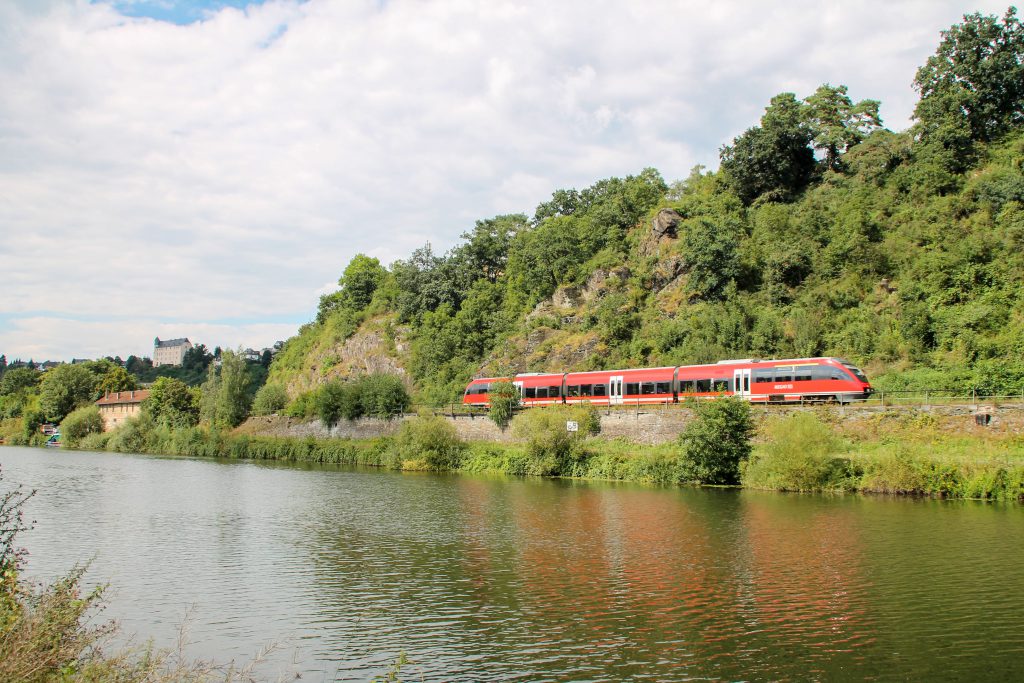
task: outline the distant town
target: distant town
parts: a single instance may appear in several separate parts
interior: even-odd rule
[[[142,376],[151,370],[163,367],[166,371],[155,376],[165,375],[167,369],[185,367],[193,365],[202,365],[204,369],[212,362],[218,365],[222,349],[218,346],[211,351],[202,343],[194,344],[187,338],[180,338],[165,340],[155,337],[152,357],[129,355],[126,360],[118,356],[106,356],[102,358],[124,368],[130,373]],[[38,361],[34,359],[24,360],[20,358],[9,360],[5,354],[0,354],[0,373],[10,369],[26,368],[42,372],[67,363],[53,360]],[[284,347],[284,341],[277,341],[272,346],[259,349],[246,348],[240,353],[247,362],[261,363],[268,367],[273,357]],[[96,359],[74,358],[69,363],[74,365],[86,363]]]

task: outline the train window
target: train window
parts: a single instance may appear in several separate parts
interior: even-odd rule
[[[532,387],[525,387],[523,391],[524,398],[536,398],[536,388]]]
[[[593,396],[597,397],[606,396],[607,394],[607,384],[593,384]]]
[[[641,382],[641,389],[640,393],[643,395],[651,395],[655,393],[655,382]]]
[[[593,385],[589,384],[584,384],[579,386],[580,394],[578,395],[588,397],[593,395]]]
[[[725,392],[729,391],[729,381],[725,379],[716,379],[712,381],[712,391],[717,392]]]
[[[680,393],[691,393],[695,392],[695,382],[692,380],[680,380]]]
[[[696,392],[703,393],[710,392],[711,388],[712,380],[708,379],[701,379],[696,381]]]
[[[557,398],[561,397],[561,386],[548,386],[548,396],[551,398]]]
[[[792,367],[777,367],[775,370],[775,382],[788,382],[793,381]]]
[[[841,371],[835,368],[830,370],[830,379],[835,380],[848,380],[849,378]]]
[[[536,398],[548,398],[548,387],[536,387]]]
[[[640,388],[639,383],[626,383],[624,395],[638,395],[640,392]]]
[[[755,383],[770,383],[774,381],[774,370],[770,368],[765,369],[755,369],[753,373]]]
[[[580,385],[567,385],[567,397],[576,397],[580,396]]]
[[[812,367],[795,367],[793,379],[795,381],[811,381],[813,378],[813,374]]]
[[[656,388],[656,393],[661,394],[665,394],[672,393],[671,386],[671,382],[658,382]]]

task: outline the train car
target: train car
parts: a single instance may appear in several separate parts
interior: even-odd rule
[[[565,403],[571,404],[588,403],[596,405],[624,405],[671,403],[675,401],[675,367],[661,367],[659,368],[611,370],[574,373],[567,373],[565,380]]]
[[[463,404],[468,406],[485,407],[489,406],[489,393],[492,384],[500,382],[509,382],[511,378],[481,378],[473,380],[468,384],[463,397]]]
[[[757,403],[823,402],[834,401],[843,403],[866,399],[873,391],[862,371],[844,359],[819,357],[815,358],[768,360],[747,359],[719,361],[715,364],[596,371],[572,373],[534,373],[517,375],[513,378],[480,378],[469,383],[463,398],[464,405],[489,407],[489,388],[495,382],[510,381],[520,390],[521,404],[526,407],[560,404],[629,405],[671,403],[692,399],[706,399],[732,395]]]

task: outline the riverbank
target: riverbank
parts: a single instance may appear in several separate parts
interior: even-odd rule
[[[112,433],[90,435],[77,444],[80,449],[205,457],[373,466],[393,470],[426,470],[625,481],[662,485],[693,484],[690,464],[679,441],[643,445],[600,433],[600,422],[591,410],[574,409],[579,412],[529,411],[517,418],[505,441],[463,440],[449,419],[427,415],[394,423],[389,435],[363,438],[265,435],[252,423],[230,431],[202,427],[173,429],[139,419]],[[862,414],[853,420],[837,409],[824,409],[752,413],[755,428],[750,457],[739,463],[740,484],[746,488],[809,492],[851,492],[1012,501],[1024,501],[1024,437],[1018,429],[980,427],[962,417],[919,410],[888,411]],[[580,433],[564,433],[566,416],[584,424]]]

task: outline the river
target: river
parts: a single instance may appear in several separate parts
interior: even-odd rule
[[[368,681],[404,651],[412,663],[401,670],[406,681],[545,681],[859,679],[1023,680],[1024,672],[1024,506],[856,496],[838,497],[425,474],[0,447],[3,488],[19,483],[39,491],[26,510],[36,526],[20,538],[29,551],[27,575],[46,581],[91,558],[87,580],[111,584],[107,611],[134,639],[172,647],[187,613],[191,657],[247,660],[266,642],[281,643],[260,674],[272,680],[282,671],[301,672],[304,681]]]

